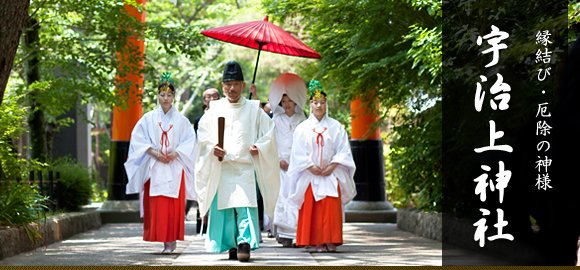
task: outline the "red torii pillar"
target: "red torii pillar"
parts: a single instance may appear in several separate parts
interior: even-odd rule
[[[138,49],[130,53],[117,54],[118,59],[122,62],[121,66],[139,67],[123,74],[122,78],[118,73],[116,77],[117,82],[124,84],[130,83],[131,85],[123,89],[116,88],[117,94],[128,95],[130,100],[128,102],[129,108],[124,110],[117,106],[114,109],[112,122],[112,137],[110,150],[109,171],[109,177],[107,186],[108,194],[107,200],[101,208],[101,216],[104,223],[111,222],[126,222],[139,221],[139,215],[135,220],[135,212],[139,210],[138,194],[126,195],[125,191],[128,180],[124,165],[128,155],[131,133],[135,125],[142,116],[142,106],[141,97],[144,78],[142,73],[137,70],[144,68],[144,40],[138,36],[127,37],[128,46]],[[137,8],[126,4],[124,7],[127,12],[141,22],[145,23],[145,11],[140,12]],[[145,6],[146,0],[136,0],[137,3]],[[117,212],[114,216],[108,215],[112,212]],[[127,215],[126,212],[133,212],[133,215]],[[135,64],[135,58],[141,59]]]
[[[371,132],[371,125],[379,121],[378,104],[374,108],[370,107],[371,102],[364,101],[360,98],[351,101],[351,139],[350,143],[354,161],[357,166],[354,177],[357,193],[356,197],[345,208],[347,221],[356,222],[396,222],[396,210],[393,210],[393,206],[386,200],[386,191],[384,161],[383,150],[383,142],[380,136],[380,127]]]

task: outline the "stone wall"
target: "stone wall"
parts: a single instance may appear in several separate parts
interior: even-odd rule
[[[95,211],[90,211],[86,212],[65,213],[54,216],[48,217],[44,220],[39,221],[40,225],[32,224],[33,228],[40,232],[47,245],[59,241],[66,239],[76,234],[101,227],[101,218],[99,213]],[[0,229],[0,260],[7,257],[13,256],[17,254],[35,249],[24,228]],[[38,243],[36,247],[43,246],[43,243]]]
[[[404,209],[398,209],[397,214],[397,228],[403,230],[408,231],[419,236],[431,239],[438,241],[442,241],[442,213],[436,213],[424,212],[414,208],[406,208]]]
[[[484,247],[480,247],[478,242],[474,241],[474,232],[475,228],[473,225],[477,220],[458,218],[446,215],[444,219],[442,213],[428,213],[412,208],[398,209],[397,214],[397,228],[403,230],[408,231],[422,237],[428,238],[472,252],[463,257],[454,255],[449,258],[452,260],[460,260],[462,263],[469,262],[469,254],[483,254],[496,257],[520,265],[544,265],[548,258],[537,249],[523,239],[516,238],[514,241],[486,241]],[[488,230],[485,236],[491,236],[494,230]],[[445,257],[445,247],[444,249],[444,259]],[[538,236],[534,236],[536,240]]]

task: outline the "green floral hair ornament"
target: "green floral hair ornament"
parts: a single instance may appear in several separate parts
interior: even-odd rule
[[[169,86],[173,83],[171,77],[171,73],[167,72],[163,72],[162,77],[161,75],[160,80],[162,87],[160,88],[160,92],[163,91],[172,92],[172,90]]]
[[[315,97],[313,98],[317,99],[324,98],[324,96],[322,93],[322,86],[319,82],[319,81],[312,79],[310,83],[309,82],[309,87],[310,95]]]

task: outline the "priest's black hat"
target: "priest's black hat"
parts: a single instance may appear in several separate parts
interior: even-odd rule
[[[225,66],[223,76],[223,82],[234,81],[244,81],[242,70],[239,64],[235,61],[229,61]]]

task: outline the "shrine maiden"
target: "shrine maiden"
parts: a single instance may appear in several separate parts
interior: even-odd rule
[[[161,79],[162,83],[158,88],[158,105],[155,110],[148,112],[138,121],[133,130],[131,136],[128,158],[124,165],[126,170],[129,181],[126,187],[126,194],[140,193],[141,215],[144,220],[144,241],[164,242],[164,249],[162,253],[169,254],[176,250],[176,240],[184,241],[185,221],[185,200],[196,200],[196,196],[194,184],[194,170],[196,147],[196,137],[192,126],[188,119],[176,110],[172,104],[174,99],[175,89],[171,82],[170,73],[164,73]]]
[[[342,225],[344,218],[343,206],[352,200],[356,194],[355,184],[353,178],[356,169],[351,152],[348,135],[340,123],[334,119],[328,117],[327,102],[326,94],[322,91],[322,86],[316,81],[311,81],[309,88],[311,93],[310,100],[311,113],[308,119],[301,123],[294,132],[290,163],[286,176],[296,182],[296,188],[289,197],[299,208],[296,242],[296,246],[316,246],[316,252],[336,251],[336,247],[343,244]]]

